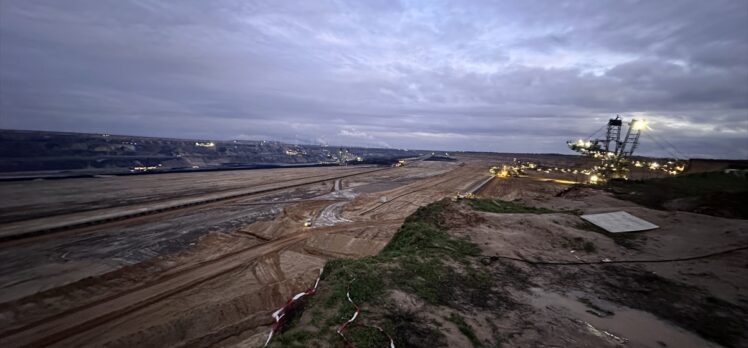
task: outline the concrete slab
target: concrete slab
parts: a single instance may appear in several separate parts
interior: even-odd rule
[[[604,229],[609,232],[614,233],[619,233],[643,231],[659,228],[660,227],[630,214],[624,211],[596,214],[582,215],[581,218],[594,224],[599,227]]]

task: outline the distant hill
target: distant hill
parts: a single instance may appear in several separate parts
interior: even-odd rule
[[[0,130],[0,173],[30,174],[35,173],[93,174],[218,169],[277,166],[336,164],[342,161],[349,163],[390,163],[399,158],[417,156],[419,152],[393,149],[323,147],[318,145],[295,145],[269,141],[247,141],[243,140],[219,141],[204,139],[178,139],[117,135],[14,130]]]

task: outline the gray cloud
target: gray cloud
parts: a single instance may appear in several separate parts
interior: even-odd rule
[[[564,152],[564,140],[588,135],[614,114],[649,118],[655,136],[665,138],[690,156],[748,158],[748,3],[744,1],[593,1],[564,3],[553,1],[451,2],[376,1],[372,2],[186,1],[42,1],[0,0],[0,127],[225,139],[254,137],[279,140],[310,139],[336,144],[514,152]],[[661,155],[669,152],[643,138],[642,153]]]

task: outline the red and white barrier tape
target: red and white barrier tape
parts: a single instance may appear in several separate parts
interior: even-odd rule
[[[345,322],[341,324],[337,330],[337,332],[345,341],[345,336],[343,335],[343,331],[346,327],[348,324],[352,323],[356,319],[360,312],[360,310],[358,306],[353,302],[350,296],[350,289],[346,294],[348,300],[352,305],[355,309],[355,311],[353,315],[350,319]]]
[[[360,313],[360,309],[352,300],[350,296],[350,283],[346,295],[348,300],[352,305],[355,309],[353,316],[348,320],[340,325],[337,330],[338,335],[342,338],[345,343],[347,347],[354,347],[353,343],[348,340],[343,333],[343,332],[348,325],[354,322]],[[378,330],[387,337],[390,341],[390,348],[395,348],[394,341],[391,336],[387,334],[384,330],[377,326],[369,325],[361,325],[367,327],[372,327]]]
[[[320,270],[320,275],[318,276],[314,286],[304,292],[299,293],[295,295],[290,299],[289,299],[285,305],[273,313],[272,316],[274,318],[275,322],[272,327],[268,337],[264,346],[265,347],[269,344],[275,332],[280,328],[281,320],[286,314],[286,309],[292,304],[297,301],[306,296],[310,296],[315,294],[320,281],[321,276],[323,272],[323,267]]]

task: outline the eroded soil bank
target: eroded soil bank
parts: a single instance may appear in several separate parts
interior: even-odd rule
[[[683,212],[655,210],[615,198],[611,193],[587,188],[566,188],[548,183],[512,178],[489,187],[484,194],[492,197],[471,201],[441,201],[422,208],[409,217],[380,254],[365,258],[328,261],[317,294],[293,307],[271,345],[279,347],[342,347],[350,343],[358,347],[382,347],[391,339],[397,347],[534,346],[615,347],[743,347],[747,345],[748,311],[746,249],[690,260],[683,259],[748,246],[748,221]],[[611,235],[586,223],[578,216],[583,213],[622,210],[656,223],[661,229],[630,235]],[[346,295],[362,310],[340,335],[337,331],[356,311]],[[236,343],[251,343],[252,337]]]

